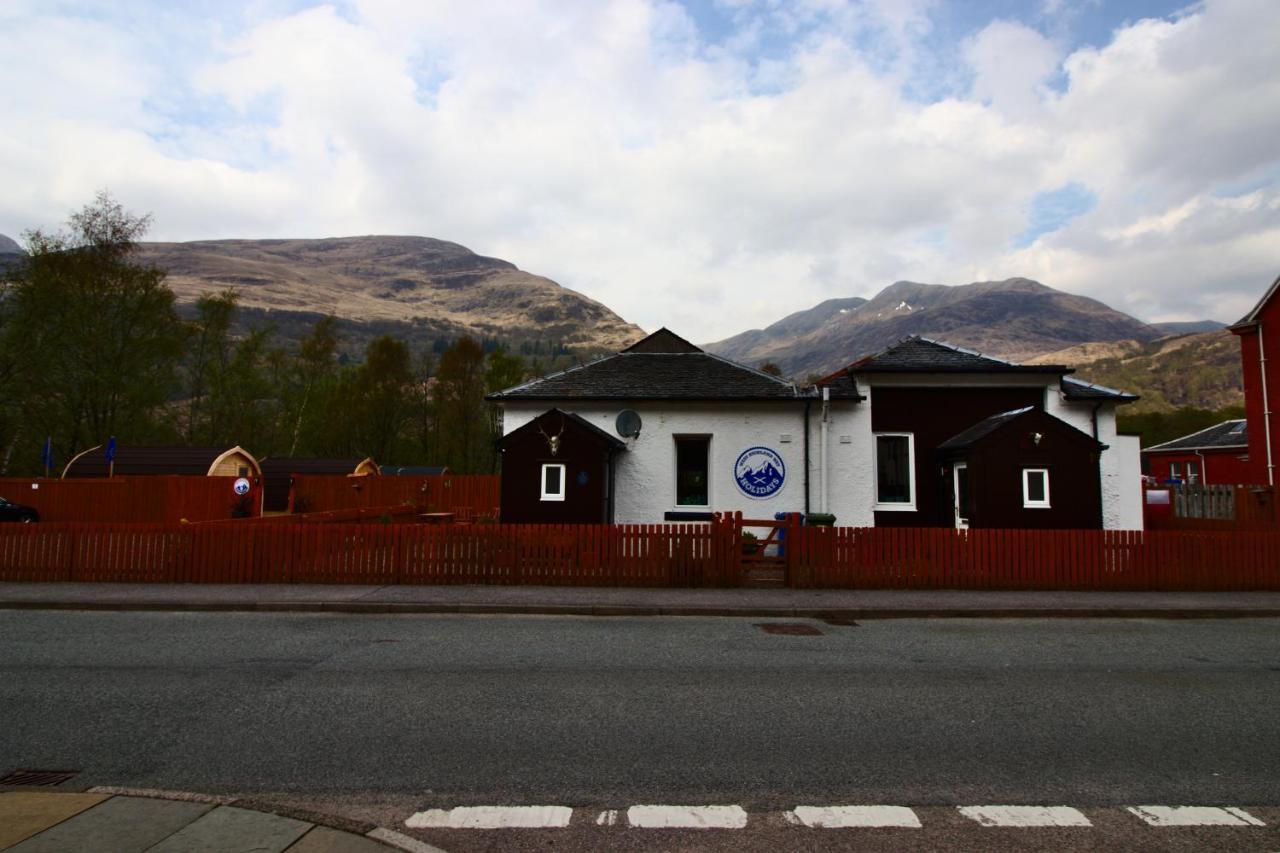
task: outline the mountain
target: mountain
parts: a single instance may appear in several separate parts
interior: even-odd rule
[[[1240,350],[1238,341],[1228,330],[1219,330],[1167,337],[1151,342],[1121,341],[1110,344],[1088,344],[1048,353],[1029,360],[1033,363],[1063,364],[1079,368],[1081,377],[1095,383],[1132,392],[1142,396],[1138,402],[1125,407],[1125,413],[1164,412],[1187,406],[1213,410],[1244,404]]]
[[[21,246],[13,239],[3,234],[0,234],[0,254],[26,254]]]
[[[1201,320],[1199,321],[1180,321],[1152,323],[1152,326],[1166,334],[1175,335],[1190,334],[1214,331],[1227,328],[1227,324],[1212,320]]]
[[[1092,299],[1065,293],[1023,277],[953,286],[900,281],[887,287],[870,300],[829,300],[809,310],[793,314],[761,330],[753,330],[704,346],[707,350],[750,365],[773,361],[789,376],[803,377],[811,373],[827,373],[911,335],[925,335],[1015,361],[1085,342],[1131,340],[1146,342],[1161,337],[1162,331]]]
[[[233,287],[239,294],[242,313],[251,322],[272,321],[284,338],[299,337],[319,317],[330,313],[340,318],[343,332],[362,339],[385,331],[418,341],[467,335],[506,341],[551,341],[575,348],[617,350],[644,336],[644,332],[596,302],[549,279],[520,270],[508,261],[478,255],[456,243],[416,236],[368,236],[324,239],[228,240],[140,244],[140,260],[165,268],[182,312],[189,315],[197,298]]]

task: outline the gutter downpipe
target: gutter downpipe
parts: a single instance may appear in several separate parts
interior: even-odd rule
[[[829,416],[829,387],[824,387],[822,395],[822,413],[820,443],[820,477],[821,499],[821,512],[828,513],[828,472],[827,467]]]
[[[1268,485],[1275,486],[1271,438],[1271,413],[1268,396],[1268,388],[1263,330],[1263,325],[1260,321],[1257,325],[1258,332],[1260,375],[1262,392],[1263,414],[1263,425],[1265,439]]]
[[[811,399],[806,399],[804,405],[804,414],[803,419],[804,425],[803,446],[804,468],[804,510],[806,517],[810,514],[810,425],[810,417]]]
[[[1205,458],[1202,451],[1196,449],[1195,454],[1199,458],[1200,470],[1200,477],[1199,477],[1201,485],[1208,485],[1207,474],[1207,466]]]
[[[1100,522],[1099,527],[1105,529],[1106,521],[1106,493],[1102,461],[1102,452],[1105,452],[1106,446],[1102,447],[1098,454],[1098,489]],[[1093,439],[1100,444],[1098,420],[1098,414],[1104,402],[1100,401],[1094,404],[1091,414],[1091,422]]]

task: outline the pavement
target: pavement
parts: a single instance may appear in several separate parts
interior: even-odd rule
[[[391,850],[427,853],[440,850],[392,830],[347,819],[276,807],[254,808],[252,801],[182,792],[136,791],[111,788],[93,788],[83,791],[59,791],[34,788],[0,787],[0,850],[16,853],[62,853],[66,851],[111,851],[115,853],[237,853],[386,853]]]
[[[1241,618],[1280,617],[1280,592],[1137,592],[914,590],[714,589],[459,585],[455,586],[232,584],[21,583],[0,583],[0,609],[214,611],[478,614],[527,614],[593,616],[725,616],[788,617],[845,620],[966,617],[975,618]]]

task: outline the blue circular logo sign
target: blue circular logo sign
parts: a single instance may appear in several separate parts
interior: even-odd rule
[[[758,446],[749,448],[741,453],[734,466],[735,480],[740,490],[749,497],[760,499],[771,497],[781,489],[785,481],[785,465],[780,455],[772,449]]]

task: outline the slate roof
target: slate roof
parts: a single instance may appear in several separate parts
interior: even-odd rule
[[[1245,419],[1233,419],[1214,425],[1191,434],[1144,449],[1144,452],[1160,450],[1165,451],[1177,451],[1219,449],[1248,449],[1247,425]]]
[[[1133,402],[1139,399],[1138,395],[1087,382],[1071,377],[1064,376],[1061,381],[1061,389],[1066,399],[1084,401],[1115,401],[1121,403]]]
[[[1016,418],[1033,410],[1034,406],[1027,406],[1021,408],[990,416],[969,427],[958,434],[938,445],[937,450],[942,451],[958,450],[965,449]]]
[[[970,349],[919,336],[911,336],[878,353],[852,363],[847,370],[856,373],[919,373],[1015,373],[1066,374],[1074,370],[1062,365],[1022,365],[985,355]]]
[[[965,450],[1010,423],[1027,414],[1038,410],[1033,405],[989,416],[942,443],[936,448],[940,452],[956,452]],[[1090,441],[1097,443],[1093,437],[1060,419],[1046,413],[1046,417],[1062,424],[1068,429]]]
[[[861,393],[855,377],[847,370],[842,370],[817,382],[819,388],[830,388],[830,399],[864,400],[866,396]]]
[[[505,443],[509,438],[520,433],[537,428],[540,420],[550,414],[557,414],[562,418],[575,422],[600,441],[618,450],[627,450],[626,442],[604,430],[595,424],[576,414],[553,407],[525,424],[502,437],[497,441],[500,445]]]
[[[1280,277],[1277,277],[1252,310],[1240,320],[1228,327],[1233,330],[1247,327],[1256,323],[1260,314],[1266,305],[1280,290]]]
[[[640,342],[619,353],[489,395],[486,399],[495,401],[589,399],[603,400],[774,401],[803,399],[812,395],[787,381],[703,351],[664,328]]]

